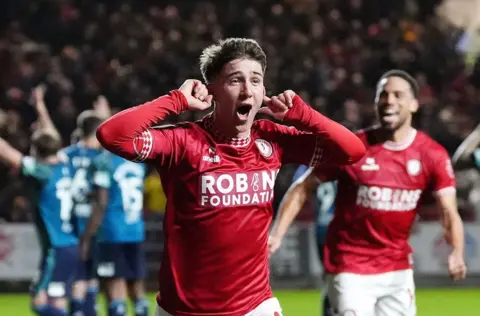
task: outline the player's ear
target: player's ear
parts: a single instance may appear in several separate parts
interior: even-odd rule
[[[206,84],[207,89],[209,94],[213,96],[213,100],[215,100],[215,95],[213,85],[212,83],[207,83],[209,84]]]
[[[410,109],[409,109],[411,113],[415,113],[417,112],[419,108],[419,104],[418,99],[414,99],[410,104]]]

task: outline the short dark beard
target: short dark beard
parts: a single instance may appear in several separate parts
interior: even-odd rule
[[[376,136],[377,140],[383,143],[384,142],[392,139],[394,132],[395,134],[395,129],[393,129],[380,125],[380,127]]]

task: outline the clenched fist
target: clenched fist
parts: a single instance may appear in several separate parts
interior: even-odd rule
[[[179,89],[180,92],[184,95],[187,100],[189,109],[192,110],[204,110],[210,107],[212,104],[213,95],[209,95],[207,87],[199,80],[190,79],[185,81]]]
[[[267,106],[260,109],[258,113],[268,115],[278,120],[283,120],[287,112],[292,108],[293,104],[293,99],[296,94],[291,90],[287,90],[277,96],[269,97],[265,96],[263,101]]]

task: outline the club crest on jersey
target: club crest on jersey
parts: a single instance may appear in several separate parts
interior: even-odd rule
[[[256,139],[255,142],[256,145],[262,155],[267,158],[271,157],[273,153],[273,148],[271,144],[265,140],[261,139]]]
[[[361,166],[361,170],[366,171],[378,171],[380,168],[378,164],[376,164],[375,159],[376,158],[369,157],[367,159],[366,157],[365,163]]]
[[[421,165],[420,161],[415,159],[410,159],[412,160],[408,160],[407,165],[407,171],[409,175],[414,176],[418,175],[421,171]]]

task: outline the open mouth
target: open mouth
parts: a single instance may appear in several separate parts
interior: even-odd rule
[[[252,109],[252,105],[245,104],[238,106],[236,109],[237,117],[238,117],[240,121],[245,122],[248,120],[249,114]]]
[[[242,105],[240,106],[236,109],[236,110],[238,114],[244,116],[244,115],[248,115],[248,114],[252,108],[252,106],[250,105]]]
[[[396,112],[385,112],[380,114],[381,119],[386,122],[392,122],[396,120],[398,116],[398,113]]]
[[[383,117],[394,116],[398,114],[399,113],[393,112],[383,112],[385,113],[381,113],[382,118]]]

